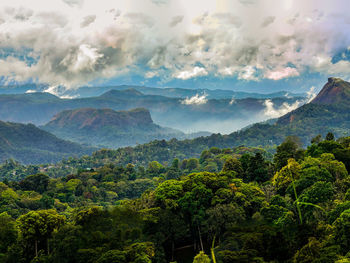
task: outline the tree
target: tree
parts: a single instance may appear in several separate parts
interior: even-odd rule
[[[48,186],[49,180],[49,176],[39,173],[41,174],[37,174],[28,176],[19,183],[21,189],[26,190],[30,190],[35,191],[39,193],[42,193],[46,191]]]
[[[275,174],[272,180],[273,184],[280,193],[283,193],[287,188],[292,181],[298,179],[300,176],[301,166],[293,159],[288,159],[288,164]]]
[[[320,257],[321,244],[316,238],[312,237],[313,238],[309,238],[309,242],[296,253],[294,257],[294,261],[292,262],[299,263],[303,263],[314,262],[314,260]]]
[[[243,168],[241,163],[238,159],[230,157],[225,161],[222,171],[225,172],[233,171],[236,172],[238,177],[241,178],[243,177],[243,172],[244,174]]]
[[[188,160],[186,167],[187,170],[188,168],[188,171],[192,171],[198,168],[199,164],[199,163],[198,159],[194,158],[192,158]]]
[[[151,161],[153,162],[149,163],[147,170],[147,173],[151,176],[158,176],[162,173],[164,172],[164,167],[160,163],[156,161]]]
[[[10,245],[16,242],[17,236],[16,221],[9,216],[6,212],[2,212],[4,213],[0,213],[0,253],[6,253]]]
[[[203,150],[199,159],[199,163],[202,164],[208,159],[211,157],[211,154],[209,150],[204,150],[204,152]]]
[[[52,234],[54,230],[59,228],[65,222],[65,217],[60,215],[54,210],[41,210],[37,211],[32,211],[24,215],[20,216],[17,220],[20,231],[21,238],[26,242],[27,247],[31,247],[34,242],[35,256],[38,257],[38,249],[41,248],[47,251],[49,255],[49,246],[48,241]]]
[[[333,133],[329,132],[328,132],[325,138],[326,141],[334,141],[335,139],[335,137]]]
[[[340,244],[342,251],[346,253],[349,251],[350,247],[350,230],[349,232],[350,226],[350,209],[347,209],[339,216],[333,224],[335,228],[335,239],[338,244]]]
[[[178,160],[177,158],[173,160],[171,167],[167,170],[166,174],[166,178],[169,179],[177,179],[181,174],[181,172],[179,168],[179,158]]]
[[[318,135],[313,138],[312,137],[311,143],[314,144],[318,144],[320,141],[321,143],[322,137],[320,134]]]
[[[200,251],[200,253],[195,256],[193,263],[209,263],[211,262],[209,257],[202,251]]]
[[[253,181],[260,182],[264,182],[268,180],[269,179],[269,175],[268,166],[264,159],[264,158],[260,152],[257,152],[254,157],[253,155],[250,159],[249,165],[247,171],[246,170],[247,176],[246,180],[249,182]]]
[[[302,156],[302,152],[300,149],[301,143],[299,138],[297,137],[293,137],[289,136],[291,137],[287,137],[283,143],[277,147],[276,152],[274,156],[274,161],[276,169],[276,170],[280,170],[283,167],[288,164],[288,159],[293,158],[297,160],[301,158]]]

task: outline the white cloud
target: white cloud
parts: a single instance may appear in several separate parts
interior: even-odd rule
[[[282,70],[267,72],[266,77],[266,78],[274,80],[279,80],[285,78],[299,76],[299,72],[294,68],[288,67],[284,68],[280,69]]]
[[[246,66],[239,72],[238,73],[238,79],[249,80],[258,80],[258,77],[256,75],[256,69],[254,67],[250,66]]]
[[[307,103],[311,102],[317,95],[316,91],[315,93],[315,88],[313,85],[308,92],[307,90]]]
[[[92,71],[93,71],[95,67],[99,60],[99,59],[103,58],[104,55],[99,53],[97,48],[94,48],[87,44],[81,44],[77,50],[74,50],[65,57],[63,59],[60,63],[62,65],[66,67],[69,71],[74,72],[80,72],[85,70]]]
[[[284,94],[284,97],[288,98],[292,98],[288,92]]]
[[[197,94],[196,95],[189,98],[187,96],[183,101],[182,99],[181,104],[190,105],[199,105],[206,104],[208,101],[207,97],[208,95],[204,93],[204,94],[201,95]]]
[[[49,93],[58,97],[62,99],[71,99],[76,98],[76,96],[72,96],[64,94],[66,90],[66,88],[61,86],[49,86],[42,92]]]
[[[176,74],[175,73],[175,77],[179,79],[186,80],[192,78],[201,76],[205,76],[209,74],[208,73],[204,68],[195,66],[197,67],[192,68],[194,69],[182,71]]]
[[[36,93],[38,91],[34,90],[29,89],[29,91],[28,89],[25,93],[29,94],[30,93]]]
[[[137,0],[119,1],[107,0],[103,1],[87,0],[35,0],[31,1],[13,0],[2,0],[0,7],[0,53],[9,48],[14,51],[8,57],[0,56],[0,76],[9,81],[21,81],[32,80],[53,85],[63,85],[74,88],[98,79],[106,79],[131,72],[144,75],[151,71],[165,82],[176,78],[185,80],[208,75],[219,77],[230,76],[249,81],[258,81],[264,78],[276,80],[298,76],[306,72],[313,72],[350,78],[350,62],[345,59],[335,62],[331,59],[337,52],[350,46],[349,14],[344,6],[348,4],[346,0],[336,0],[336,4],[331,5],[325,0],[296,1],[252,0],[228,1],[179,0],[175,1],[161,0],[141,1]],[[23,56],[11,55],[17,52]]]
[[[261,25],[261,27],[266,27],[273,23],[275,21],[275,17],[273,16],[270,16],[266,17],[263,21]]]
[[[170,27],[174,27],[175,26],[182,22],[184,18],[184,16],[176,16],[172,18],[170,23],[169,24]]]
[[[89,26],[92,23],[96,20],[96,15],[91,15],[84,17],[83,20],[80,25],[82,28],[85,27]]]
[[[278,108],[275,108],[274,103],[269,99],[268,99],[264,101],[264,106],[266,107],[264,111],[264,115],[270,118],[276,118],[284,115],[291,111],[296,109],[302,105],[304,103],[300,101],[296,101],[292,104],[287,104],[289,103],[285,102]]]
[[[152,78],[160,75],[158,73],[157,71],[148,71],[150,72],[146,72],[145,75],[146,78]]]

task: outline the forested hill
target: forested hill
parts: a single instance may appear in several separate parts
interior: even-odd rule
[[[143,108],[139,108],[127,111],[116,111],[109,109],[81,108],[82,109],[67,110],[55,115],[53,119],[47,124],[41,128],[52,133],[61,138],[76,142],[99,147],[116,148],[135,145],[138,143],[145,143],[157,139],[186,138],[184,133],[178,130],[162,127],[154,123],[148,110]]]
[[[96,153],[101,158],[115,158],[122,164],[133,163],[146,164],[151,161],[156,160],[160,162],[170,161],[175,158],[186,158],[198,156],[205,149],[212,147],[229,148],[242,145],[249,146],[255,146],[272,147],[281,143],[286,136],[298,136],[304,145],[308,145],[311,139],[319,134],[324,136],[327,132],[331,132],[338,136],[345,136],[350,134],[350,105],[346,102],[350,101],[350,83],[339,79],[330,78],[315,100],[281,117],[273,124],[259,123],[243,130],[226,135],[214,134],[207,137],[202,137],[191,140],[185,140],[155,141],[134,147],[123,148],[113,151],[104,150]],[[327,96],[337,96],[336,101],[329,98],[326,103],[319,99],[322,94],[325,94],[325,89],[328,89]],[[339,96],[339,91],[344,91],[342,96]],[[328,103],[334,101],[337,103]]]
[[[64,158],[71,156],[78,156],[92,152],[93,148],[84,147],[78,144],[70,142],[60,139],[53,135],[47,132],[42,130],[31,124],[27,125],[0,121],[0,161],[2,162],[7,159],[13,158],[23,163],[43,163],[56,162]]]

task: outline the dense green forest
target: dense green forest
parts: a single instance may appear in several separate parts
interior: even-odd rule
[[[2,181],[0,188],[0,262],[7,262],[139,262],[340,262],[349,262],[350,236],[350,136],[336,139],[330,132],[326,137],[316,136],[305,150],[297,137],[288,137],[277,147],[274,156],[260,148],[239,147],[222,149],[214,147],[204,150],[198,158],[175,159],[164,165],[156,161],[149,162],[147,166],[129,164],[123,165],[111,158],[96,166],[82,167],[80,162],[72,172],[62,164],[61,168],[56,167],[56,174],[45,166],[24,166],[10,160],[0,167]],[[97,152],[91,159],[96,158],[96,164],[102,161]]]

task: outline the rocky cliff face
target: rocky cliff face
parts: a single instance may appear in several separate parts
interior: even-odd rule
[[[311,103],[320,104],[337,104],[350,103],[350,83],[343,80],[339,78],[329,78],[327,83],[324,86],[317,96],[313,99]]]

